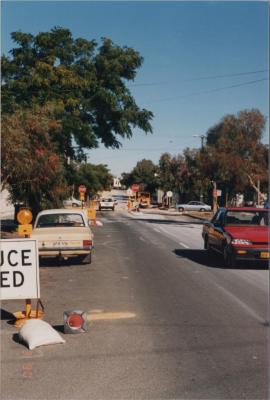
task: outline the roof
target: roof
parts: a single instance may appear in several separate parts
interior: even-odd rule
[[[38,215],[53,214],[60,214],[58,213],[65,214],[81,214],[81,212],[84,216],[86,211],[85,209],[79,209],[75,208],[71,209],[62,208],[60,209],[48,209],[40,211]]]

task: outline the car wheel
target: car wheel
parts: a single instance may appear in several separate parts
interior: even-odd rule
[[[184,210],[184,208],[183,207],[179,207],[178,210],[179,212],[183,212]]]
[[[92,263],[92,254],[90,253],[87,255],[78,256],[78,261],[84,265],[87,265]]]
[[[79,205],[75,203],[72,203],[72,207],[79,207]]]
[[[224,249],[223,253],[224,263],[225,261],[225,266],[230,267],[234,267],[236,264],[236,259],[234,254],[233,254],[231,249],[227,246]]]
[[[205,208],[201,208],[200,211],[201,212],[205,212],[206,211]]]

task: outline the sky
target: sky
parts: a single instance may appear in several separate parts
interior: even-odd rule
[[[132,47],[145,59],[142,66],[138,71],[135,80],[127,83],[139,107],[152,111],[154,115],[152,122],[153,134],[146,134],[138,129],[134,129],[132,139],[121,140],[123,146],[118,150],[105,149],[101,144],[100,149],[93,149],[87,152],[88,162],[95,164],[107,164],[113,175],[120,177],[122,172],[130,172],[141,159],[149,159],[157,164],[162,153],[168,152],[174,155],[181,153],[185,148],[199,148],[201,144],[200,135],[205,135],[209,128],[218,123],[226,114],[235,114],[244,109],[258,109],[269,119],[269,104],[268,3],[264,1],[108,1],[2,1],[2,53],[7,54],[14,45],[10,37],[10,32],[19,31],[35,34],[51,30],[55,25],[70,29],[74,38],[81,37],[90,40],[94,39],[101,45],[101,37],[109,37],[116,45]],[[268,143],[269,133],[268,121],[262,142]]]

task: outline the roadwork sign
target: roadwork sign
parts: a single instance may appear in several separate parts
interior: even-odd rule
[[[0,300],[25,299],[40,298],[39,266],[37,241],[30,239],[6,239],[1,240],[0,263]]]

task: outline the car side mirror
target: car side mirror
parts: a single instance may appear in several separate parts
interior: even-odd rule
[[[220,221],[217,221],[213,224],[217,227],[222,227],[223,225],[224,224]]]

